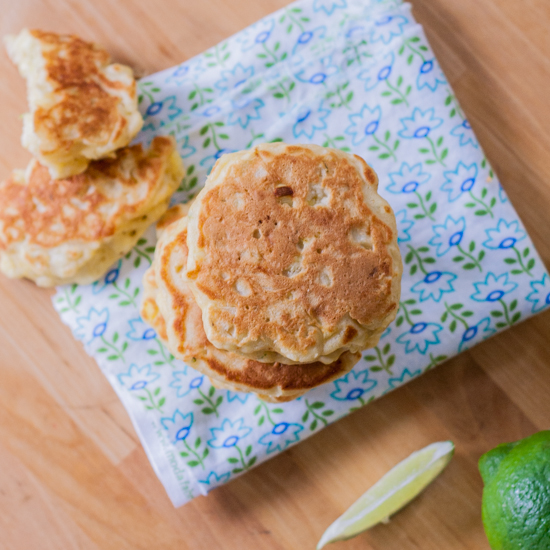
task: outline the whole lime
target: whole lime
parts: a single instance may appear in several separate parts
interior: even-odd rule
[[[482,506],[482,516],[486,535],[493,550],[550,550],[550,431],[542,431],[518,442],[500,445],[482,456],[479,462],[479,467],[484,483]]]

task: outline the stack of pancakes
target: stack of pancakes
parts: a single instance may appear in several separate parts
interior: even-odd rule
[[[181,205],[170,210],[158,225],[159,239],[153,264],[145,275],[142,317],[152,325],[174,355],[208,376],[215,386],[254,393],[266,401],[288,401],[321,384],[343,376],[359,360],[361,351],[375,345],[398,311],[402,267],[394,215],[388,204],[377,193],[377,175],[360,157],[313,145],[289,145],[279,143],[258,145],[255,149],[221,156],[189,211]]]
[[[16,170],[0,186],[0,270],[10,277],[27,277],[42,287],[66,283],[90,283],[100,277],[113,262],[131,249],[149,225],[157,221],[168,208],[170,197],[177,189],[184,175],[183,165],[173,138],[156,137],[146,152],[140,145],[127,147],[141,128],[143,121],[138,109],[135,80],[131,68],[112,63],[108,53],[100,47],[72,35],[61,35],[34,30],[23,30],[19,35],[6,37],[8,53],[27,82],[30,113],[24,114],[22,144],[35,156],[25,171]]]

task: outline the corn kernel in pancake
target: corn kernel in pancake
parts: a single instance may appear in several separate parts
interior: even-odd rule
[[[67,283],[88,284],[101,277],[114,261],[129,251],[148,227],[162,216],[168,207],[170,197],[177,188],[185,172],[173,138],[156,137],[145,153],[141,145],[120,149],[114,158],[92,162],[85,173],[56,181],[54,186],[47,169],[35,160],[31,162],[26,172],[16,171],[4,182],[0,183],[0,270],[9,277],[33,279],[39,286],[50,286]]]
[[[208,377],[216,387],[235,391],[252,392],[268,402],[282,402],[297,398],[311,388],[336,379],[347,373],[360,358],[360,354],[344,353],[331,364],[317,363],[302,365],[267,364],[252,360],[237,353],[219,350],[208,341],[202,323],[202,315],[187,284],[185,269],[187,258],[187,220],[182,209],[174,207],[166,214],[158,225],[160,236],[156,249],[153,263],[143,277],[144,289],[141,317],[156,330],[157,334],[174,356]]]
[[[202,311],[204,327],[209,340],[218,348],[243,354],[259,361],[292,363],[331,362],[345,351],[356,352],[376,345],[382,333],[395,316],[398,308],[402,264],[398,247],[395,217],[388,203],[377,194],[377,175],[361,158],[338,150],[311,145],[290,145],[275,143],[259,145],[250,150],[221,156],[189,211],[188,244],[189,248],[188,275],[195,298]]]
[[[115,150],[126,146],[140,130],[143,122],[137,107],[136,86],[132,70],[124,65],[112,64],[108,53],[97,45],[86,42],[75,36],[25,29],[16,36],[8,36],[5,40],[9,56],[27,81],[30,113],[24,115],[22,143],[42,164],[48,167],[53,178],[65,177],[83,172],[91,160],[111,156]]]

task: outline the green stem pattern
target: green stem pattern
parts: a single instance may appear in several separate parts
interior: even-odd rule
[[[152,265],[152,261],[149,256],[149,255],[142,251],[137,247],[133,247],[135,248],[133,250],[140,256],[146,259],[150,266]]]
[[[508,308],[505,302],[501,299],[499,301],[503,307],[506,321],[509,326],[512,326],[512,324],[511,320],[509,316]]]
[[[417,49],[412,46],[410,42],[410,39],[406,39],[404,43],[407,48],[414,54],[419,56],[422,60],[422,62],[425,62],[426,60],[423,54]]]
[[[385,143],[379,140],[374,133],[372,135],[377,144],[385,149],[388,155],[392,157],[394,160],[398,160],[397,159],[392,149]]]
[[[278,59],[275,53],[270,50],[266,45],[264,41],[262,44],[263,50],[270,56],[271,56],[274,61],[274,63],[278,63]]]
[[[426,207],[423,199],[418,191],[415,191],[415,195],[416,195],[418,199],[423,212],[425,216],[429,218],[430,220],[435,221],[435,219],[433,216]]]
[[[430,144],[431,149],[433,154],[436,161],[444,167],[448,167],[447,166],[437,153],[436,147],[432,139],[427,135],[426,138]]]
[[[515,252],[517,256],[518,261],[523,271],[531,277],[533,277],[532,273],[531,272],[524,264],[520,253],[514,245],[512,248]]]
[[[64,294],[65,300],[69,308],[70,309],[76,313],[78,313],[77,306],[75,306],[71,299],[69,294],[66,288],[64,288]]]
[[[235,448],[238,450],[241,463],[243,470],[248,470],[248,468],[241,450],[238,445],[235,445]]]
[[[202,458],[188,445],[187,441],[183,441],[185,447],[187,451],[193,455],[196,459],[196,461],[200,464],[203,469],[205,468]]]
[[[423,266],[423,262],[415,248],[410,245],[408,245],[408,247],[413,254],[417,260],[419,265],[420,270],[425,274],[423,275],[428,275],[428,273]]]
[[[289,10],[287,10],[286,13],[291,21],[299,27],[301,32],[303,33],[305,29],[304,28],[300,21],[296,19],[295,18]]]
[[[392,372],[390,367],[387,366],[379,349],[377,345],[374,349],[375,349],[378,359],[383,370],[387,372],[389,376],[393,376],[393,372]]]
[[[445,307],[448,314],[458,321],[462,323],[466,330],[470,328],[466,321],[461,317],[456,315],[450,308],[447,303],[447,302],[444,303]]]
[[[491,217],[492,218],[494,218],[494,215],[490,206],[486,204],[483,200],[478,198],[473,195],[472,191],[469,191],[469,194],[472,199],[483,207]]]
[[[122,289],[117,285],[116,281],[112,282],[114,288],[120,293],[127,297],[128,300],[133,306],[138,307],[135,301],[133,296],[132,296]]]
[[[277,424],[272,420],[270,413],[270,412],[266,404],[266,403],[261,400],[260,399],[260,404],[265,411],[266,416],[269,422],[274,426]]]
[[[471,260],[481,272],[483,271],[481,266],[477,259],[469,253],[467,252],[458,244],[457,247],[460,252]]]
[[[144,390],[147,394],[150,403],[153,408],[163,414],[164,414],[164,412],[160,406],[155,401],[153,396],[149,390],[145,387]]]
[[[159,348],[159,350],[165,362],[169,364],[173,369],[177,366],[173,364],[173,362],[174,356],[170,353],[168,357],[166,354],[165,348],[161,342],[159,341],[158,336],[155,340]]]
[[[406,307],[404,303],[400,302],[400,306],[403,311],[406,321],[408,322],[410,326],[414,326],[415,323],[412,322],[409,316],[409,314]]]
[[[103,343],[108,347],[112,349],[120,360],[122,360],[125,364],[125,360],[119,349],[115,346],[107,341],[103,335],[100,338]]]
[[[314,418],[320,421],[327,427],[328,423],[326,419],[316,413],[315,411],[310,405],[307,399],[305,401],[307,410],[309,411]]]
[[[391,90],[398,95],[401,100],[405,103],[408,108],[409,105],[408,100],[407,100],[405,95],[396,87],[391,84],[387,78],[385,81],[387,85],[390,89]]]
[[[213,401],[198,388],[198,391],[202,398],[209,403],[214,412],[217,418],[218,417],[219,419],[219,414],[217,408],[217,407]]]

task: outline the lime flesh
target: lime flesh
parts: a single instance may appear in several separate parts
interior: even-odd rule
[[[326,530],[317,546],[317,550],[329,543],[350,538],[368,529],[381,522],[387,522],[390,516],[394,514],[415,498],[419,494],[440,474],[450,461],[454,452],[454,444],[449,441],[434,443],[412,454],[394,467],[364,494],[341,516]]]

